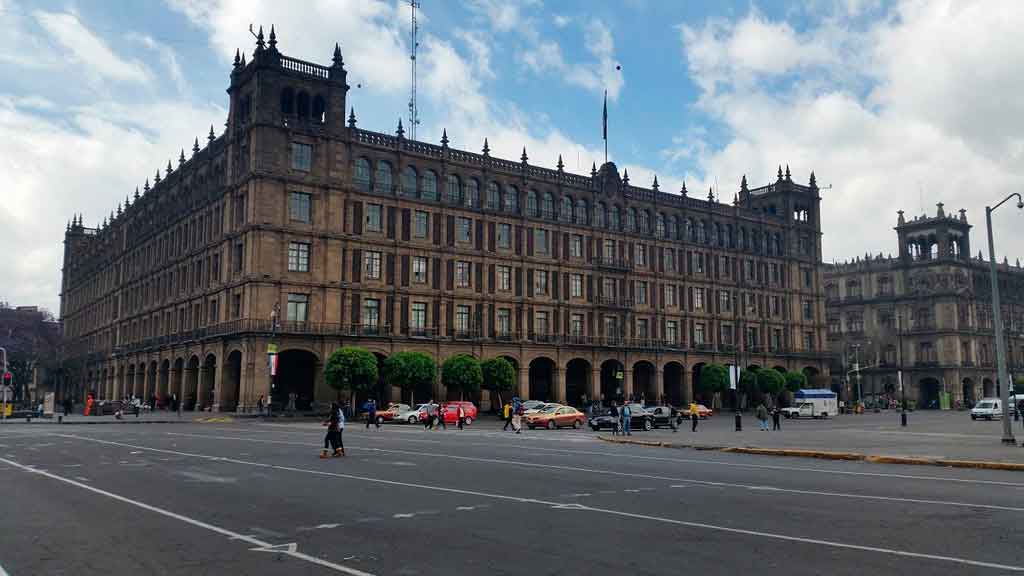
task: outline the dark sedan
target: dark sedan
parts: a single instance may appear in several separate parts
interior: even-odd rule
[[[638,405],[630,405],[631,415],[630,429],[635,430],[642,430],[649,431],[654,428],[654,418],[651,413]],[[613,415],[609,409],[602,414],[591,418],[589,422],[590,427],[595,431],[603,429],[614,429],[618,421],[618,417]]]
[[[653,425],[655,428],[664,427],[674,428],[682,422],[682,416],[676,409],[670,406],[656,406],[647,408],[653,419]]]

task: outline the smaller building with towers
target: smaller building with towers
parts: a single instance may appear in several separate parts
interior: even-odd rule
[[[916,408],[946,408],[969,407],[982,398],[1000,395],[995,356],[995,341],[988,260],[980,252],[971,257],[970,228],[965,209],[948,215],[943,204],[938,202],[935,214],[908,218],[902,210],[898,211],[897,225],[898,255],[869,254],[842,263],[826,264],[824,273],[828,343],[833,355],[833,387],[850,400],[861,398],[870,403],[900,400],[904,396]],[[998,269],[1003,320],[1006,334],[1009,369],[1011,374],[1024,372],[1024,269],[1004,258]],[[900,369],[905,390],[900,389]]]

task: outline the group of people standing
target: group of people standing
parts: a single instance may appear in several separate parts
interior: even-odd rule
[[[760,431],[769,431],[768,422],[768,418],[771,417],[772,421],[772,430],[777,431],[781,430],[781,412],[777,406],[770,409],[766,406],[764,402],[761,402],[755,410],[755,416],[759,422]]]

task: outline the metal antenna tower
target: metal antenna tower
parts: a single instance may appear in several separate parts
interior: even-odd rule
[[[409,5],[411,9],[411,34],[410,49],[411,73],[411,87],[410,98],[408,106],[409,112],[409,125],[410,139],[415,140],[417,127],[420,122],[418,114],[417,97],[417,74],[418,24],[416,12],[420,5],[419,0],[409,0]]]

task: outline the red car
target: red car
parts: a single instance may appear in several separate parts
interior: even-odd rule
[[[441,404],[441,410],[446,424],[457,424],[458,420],[458,408],[460,404],[463,408],[465,419],[465,425],[469,425],[477,418],[478,412],[477,408],[472,402],[466,401],[452,401]],[[427,416],[426,410],[420,410],[420,421],[426,420]]]

